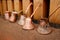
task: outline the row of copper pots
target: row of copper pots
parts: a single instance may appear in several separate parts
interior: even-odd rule
[[[30,30],[35,28],[35,25],[33,23],[31,18],[29,17],[25,17],[25,15],[21,15],[19,21],[18,19],[18,24],[23,26],[23,30],[24,29]],[[43,34],[47,34],[51,32],[51,29],[49,28],[49,24],[45,22],[47,21],[44,21],[47,19],[43,19],[42,21],[41,19],[38,27],[37,30],[38,33]],[[8,11],[6,11],[5,15],[5,19],[10,21],[11,22],[15,22],[16,20],[16,16],[18,12],[13,11],[10,16],[10,12]]]
[[[23,26],[23,30],[24,29],[30,30],[35,28],[35,25],[33,23],[31,17],[32,19],[32,17],[35,13],[35,12],[38,8],[40,4],[40,2],[37,7],[36,8],[36,9],[32,14],[30,17],[28,17],[21,12],[24,12],[22,11],[18,13],[19,12],[13,11],[11,13],[8,11],[5,12],[5,19],[11,22],[15,22],[17,19],[16,20],[16,15],[19,15],[17,14],[22,13],[18,21],[18,24]],[[46,23],[46,20],[45,22],[46,19],[42,19],[44,20],[40,20],[40,23],[37,29],[37,33],[38,32],[42,34],[49,34],[51,32],[51,28],[50,30],[49,26],[46,26],[50,24]],[[27,12],[31,4],[32,6],[32,3],[30,3],[27,8],[26,12]]]

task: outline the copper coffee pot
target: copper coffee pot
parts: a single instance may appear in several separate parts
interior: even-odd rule
[[[56,9],[51,12],[51,15],[49,15],[49,18],[45,18],[41,17],[40,23],[37,29],[37,31],[41,34],[48,34],[52,32],[52,28],[51,30],[49,23],[49,19],[56,11],[56,10],[60,8],[60,4]]]
[[[8,12],[7,10],[4,15],[6,20],[9,20],[10,14],[9,10]]]
[[[16,15],[18,14],[15,10],[11,13],[11,17],[9,19],[10,22],[15,22],[16,20]]]
[[[24,14],[23,15],[23,11],[22,9],[19,13],[22,15],[19,17],[18,24],[20,25],[24,25],[25,19],[26,18]]]
[[[34,29],[34,26],[32,21],[30,17],[27,17],[25,20],[25,24],[23,25],[23,29],[28,29],[29,30]]]
[[[38,5],[30,17],[28,16],[25,20],[25,22],[23,26],[23,29],[25,29],[29,30],[34,29],[34,25],[31,18],[32,18],[36,11],[40,5],[39,3]]]
[[[51,29],[47,19],[43,18],[45,19],[41,19],[40,22],[39,27],[38,25],[37,31],[41,34],[49,34],[51,31]]]

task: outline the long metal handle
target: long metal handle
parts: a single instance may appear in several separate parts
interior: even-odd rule
[[[32,1],[28,6],[25,12],[26,14],[32,4]]]
[[[49,19],[60,7],[60,4],[55,10],[51,12],[51,15],[49,15]]]
[[[39,7],[40,6],[41,8],[40,4],[41,6],[41,3],[39,3],[34,11],[30,17],[32,18],[36,11]]]
[[[26,14],[28,10],[32,4],[33,3],[30,3],[27,8],[25,12]],[[22,10],[18,12],[18,14],[24,11]]]

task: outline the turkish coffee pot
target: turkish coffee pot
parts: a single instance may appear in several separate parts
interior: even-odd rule
[[[60,8],[60,4],[56,9],[51,12],[51,16],[50,14],[48,18],[45,18],[41,17],[39,27],[38,25],[37,31],[38,33],[43,34],[48,34],[52,32],[52,30],[49,24],[49,19],[56,11],[56,10]]]
[[[8,11],[6,11],[4,15],[6,20],[9,20],[10,16],[10,12]]]
[[[24,14],[23,15],[23,11],[22,9],[19,13],[22,15],[19,17],[18,24],[20,25],[24,25],[25,19],[26,18]]]
[[[34,11],[31,16],[27,16],[25,20],[25,22],[23,26],[23,29],[25,29],[29,30],[34,29],[34,25],[31,18],[32,18],[36,11],[40,5],[39,3],[38,5]]]
[[[17,16],[18,12],[14,11],[11,13],[11,15],[9,19],[10,22],[15,22],[17,20]]]

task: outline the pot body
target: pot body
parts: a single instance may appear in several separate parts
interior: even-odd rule
[[[9,20],[9,15],[10,17],[9,11],[6,11],[4,15],[6,20]]]
[[[23,29],[29,29],[27,30],[31,29],[34,29],[34,26],[32,22],[31,17],[30,19],[29,17],[25,19],[25,23],[24,24]]]
[[[41,21],[37,29],[37,32],[41,34],[49,34],[51,31],[51,27],[50,29],[49,24],[44,21]]]
[[[9,20],[10,22],[14,22],[18,19],[16,19],[17,15],[16,17],[17,13],[18,12],[12,12],[11,16]]]
[[[26,17],[23,15],[22,14],[18,22],[19,25],[24,25],[25,19]]]

